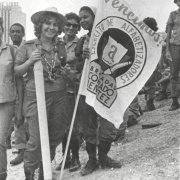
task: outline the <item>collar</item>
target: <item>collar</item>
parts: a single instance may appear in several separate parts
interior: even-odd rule
[[[76,36],[73,41],[73,43],[77,43],[79,39],[77,36]]]
[[[41,45],[41,41],[37,38],[37,40],[36,38],[34,44],[38,46],[39,45]]]
[[[67,43],[71,43],[72,44],[73,43],[77,43],[79,39],[78,38],[76,35],[74,39],[73,40],[73,41]],[[63,40],[65,44],[67,44],[65,37],[66,36],[63,36]]]
[[[25,45],[23,44],[27,41],[23,40],[22,41],[20,45],[20,46]]]
[[[34,43],[36,47],[40,47],[44,50],[48,52],[53,51],[51,50],[55,50],[53,49],[55,48],[51,49],[48,50],[42,47],[42,41],[41,43],[40,39],[37,38],[37,40],[36,38]],[[55,42],[53,42],[53,45],[55,45]]]
[[[22,40],[19,46],[14,44],[11,44],[15,47],[18,48],[23,45],[26,41],[24,40]]]

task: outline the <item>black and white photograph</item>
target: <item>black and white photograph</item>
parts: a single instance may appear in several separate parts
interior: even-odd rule
[[[180,180],[180,0],[45,0],[30,1],[26,0],[0,0],[0,7],[0,180]]]

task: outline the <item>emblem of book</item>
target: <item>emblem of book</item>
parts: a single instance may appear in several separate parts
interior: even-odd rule
[[[116,78],[116,72],[122,68],[125,67],[133,63],[129,61],[128,62],[129,58],[126,57],[126,54],[128,50],[122,45],[116,41],[110,36],[109,35],[108,41],[102,53],[102,64],[106,64],[102,67],[106,67],[101,75],[99,80],[98,87],[97,99],[107,107],[109,107],[109,109],[117,97]],[[124,59],[125,57],[126,59],[126,60]]]

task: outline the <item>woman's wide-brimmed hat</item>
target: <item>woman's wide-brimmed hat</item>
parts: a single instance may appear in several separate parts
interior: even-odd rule
[[[59,20],[63,27],[66,23],[66,19],[62,14],[58,13],[58,11],[56,7],[50,7],[48,8],[43,11],[39,11],[35,13],[31,16],[31,20],[34,24],[38,24],[39,21],[41,16],[45,15],[46,14],[51,14],[59,19]]]

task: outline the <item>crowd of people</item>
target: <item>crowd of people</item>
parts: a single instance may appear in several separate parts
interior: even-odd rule
[[[40,139],[37,104],[34,71],[33,72],[34,65],[37,61],[41,61],[43,66],[43,71],[45,91],[45,97],[47,116],[51,161],[55,158],[57,146],[62,142],[62,154],[64,155],[70,125],[80,80],[85,60],[89,58],[90,52],[88,46],[96,13],[96,7],[82,6],[79,11],[79,16],[75,13],[71,12],[65,15],[58,13],[57,9],[53,7],[35,13],[31,16],[31,20],[34,25],[34,32],[36,39],[24,41],[25,31],[24,27],[20,24],[16,23],[11,26],[9,34],[12,41],[12,45],[2,42],[2,36],[4,31],[2,19],[0,17],[0,180],[6,180],[7,174],[7,158],[6,149],[11,147],[11,134],[14,130],[15,142],[15,147],[17,150],[17,156],[9,162],[12,166],[24,162],[24,166],[25,180],[33,180],[36,169],[39,169],[38,180],[43,180],[43,170]],[[112,143],[125,134],[125,129],[138,123],[138,117],[147,111],[151,111],[155,110],[154,101],[157,88],[159,86],[159,93],[156,100],[160,100],[167,99],[167,86],[171,83],[171,92],[172,104],[169,110],[174,111],[180,107],[178,100],[178,85],[180,69],[180,0],[174,0],[178,7],[178,10],[171,12],[167,23],[165,44],[162,48],[162,54],[158,66],[139,94],[145,94],[146,105],[146,109],[141,109],[137,95],[124,114],[124,121],[118,129],[111,123],[102,117],[90,106],[86,104],[84,96],[80,96],[75,122],[65,163],[65,167],[71,172],[81,169],[80,174],[83,176],[90,174],[99,167],[103,168],[121,168],[121,162],[112,159],[108,156]],[[79,153],[80,146],[84,140],[88,156],[88,160],[85,166],[81,168]],[[148,17],[142,21],[154,31],[158,30],[156,19]],[[78,39],[77,35],[81,28],[89,32]],[[56,166],[56,170],[61,170],[62,162]],[[58,37],[61,33],[65,33],[62,38]],[[170,69],[167,74],[167,69]]]

